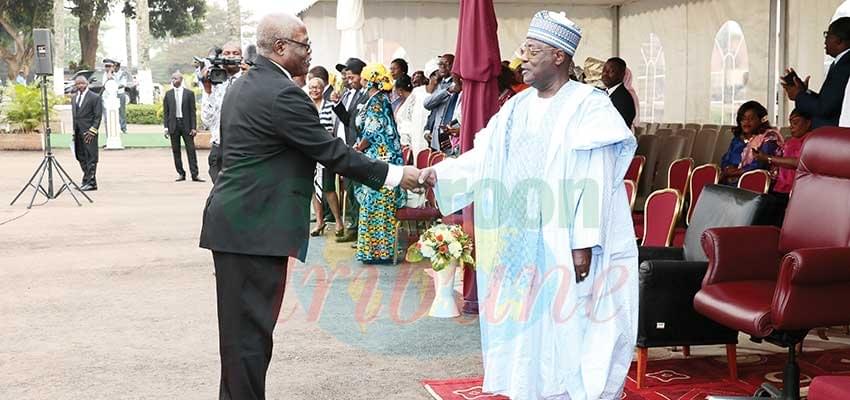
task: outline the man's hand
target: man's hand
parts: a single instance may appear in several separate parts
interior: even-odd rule
[[[432,136],[429,130],[424,133],[424,137],[428,143],[430,143],[432,139]]]
[[[787,96],[790,100],[795,101],[798,95],[807,91],[810,78],[808,75],[803,82],[798,78],[794,78],[794,84],[790,85],[783,81],[781,81],[781,84],[786,93]],[[792,67],[791,68],[786,69],[786,75],[794,73],[796,75]]]
[[[579,283],[585,280],[589,274],[592,258],[592,252],[590,248],[583,249],[572,250],[572,255],[576,276],[576,282]]]
[[[94,128],[90,128],[84,135],[84,142],[85,144],[89,144],[96,138],[97,132]]]
[[[167,139],[169,139],[169,133],[168,128],[165,128],[164,131],[164,137]]]
[[[419,175],[418,179],[418,183],[425,186],[430,187],[435,187],[437,180],[436,171],[432,168],[429,167],[422,170]]]
[[[410,190],[417,189],[421,187],[418,180],[420,175],[420,171],[416,167],[410,166],[403,166],[403,176],[400,185],[403,189]]]
[[[193,137],[197,134],[197,131],[194,129],[192,129],[189,133],[190,136]]]
[[[340,94],[335,90],[333,90],[330,95],[329,98],[330,101],[335,104],[339,102],[340,100]]]

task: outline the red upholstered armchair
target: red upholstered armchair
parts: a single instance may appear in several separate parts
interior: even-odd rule
[[[788,360],[785,370],[782,392],[765,384],[757,395],[768,395],[783,399],[800,399],[799,368],[796,362],[795,346],[802,341],[811,328],[850,323],[850,302],[842,301],[850,291],[850,178],[850,129],[822,128],[810,134],[804,145],[798,168],[796,181],[781,230],[775,227],[757,226],[708,229],[702,236],[702,245],[709,260],[708,270],[694,301],[696,311],[721,324],[750,335],[757,341],[764,340],[788,349]]]

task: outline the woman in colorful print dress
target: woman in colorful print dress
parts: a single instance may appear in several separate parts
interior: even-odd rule
[[[403,165],[401,148],[398,131],[394,119],[391,104],[386,94],[392,87],[392,77],[382,64],[370,64],[363,69],[361,76],[367,89],[369,98],[363,108],[359,110],[356,122],[360,133],[360,139],[355,148],[370,157],[397,165]],[[378,192],[361,184],[355,191],[360,207],[356,257],[359,261],[370,264],[391,263],[397,247],[395,236],[396,222],[396,211],[405,201],[403,193],[399,188],[381,188]]]

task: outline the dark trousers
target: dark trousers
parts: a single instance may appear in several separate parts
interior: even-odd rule
[[[169,132],[175,167],[178,174],[185,177],[185,172],[182,161],[180,140],[182,139],[186,149],[190,172],[192,177],[198,177],[198,169],[196,151],[193,137],[189,135],[189,130],[184,125],[184,120],[178,118],[175,128],[175,132]]]
[[[272,257],[225,253],[213,251],[215,270],[221,363],[220,400],[265,400],[265,380],[273,349],[272,335],[280,310],[285,288],[287,257]]]
[[[123,133],[127,133],[126,114],[126,109],[127,97],[126,93],[122,93],[118,95],[120,100],[119,115],[119,121],[120,129]]]
[[[217,144],[212,144],[208,157],[209,169],[209,175],[213,183],[215,183],[217,179],[218,175],[221,170],[222,156],[221,151],[221,147]]]
[[[355,192],[355,188],[361,184],[349,178],[345,178],[346,196],[345,228],[349,231],[357,232],[359,220],[359,203],[356,198]]]
[[[75,156],[79,163],[83,173],[83,177],[81,182],[81,186],[88,185],[97,186],[96,179],[96,170],[98,159],[98,148],[97,135],[92,139],[91,143],[86,144],[84,140],[84,133],[76,133],[73,138],[74,142],[74,150]]]

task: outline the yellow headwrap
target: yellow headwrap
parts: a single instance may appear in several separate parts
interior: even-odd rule
[[[364,67],[360,76],[368,82],[367,87],[374,87],[384,91],[390,91],[393,87],[393,79],[389,72],[383,64],[377,63],[371,63]]]

